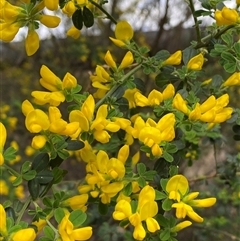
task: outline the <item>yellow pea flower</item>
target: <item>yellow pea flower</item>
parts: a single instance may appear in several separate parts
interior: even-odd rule
[[[50,91],[57,91],[62,90],[62,83],[61,79],[54,74],[47,66],[43,65],[42,66],[40,70],[41,79],[40,80],[40,84],[45,88]]]
[[[77,195],[67,199],[62,202],[61,201],[61,205],[69,207],[73,210],[75,210],[79,209],[83,211],[84,213],[87,209],[86,204],[88,200],[88,194],[79,194],[81,195]]]
[[[104,59],[108,66],[112,68],[114,70],[118,69],[117,68],[116,62],[114,61],[112,56],[109,50],[108,50],[106,54],[105,55]]]
[[[195,56],[190,59],[187,65],[187,68],[190,70],[201,70],[204,62],[204,58],[203,54],[199,53],[201,54],[199,54]]]
[[[6,224],[6,213],[4,208],[0,203],[0,234],[4,237],[6,237],[8,234]]]
[[[121,21],[117,23],[115,30],[115,35],[116,39],[110,37],[111,41],[116,45],[120,47],[126,46],[125,45],[130,43],[130,41],[133,37],[134,33],[132,28],[130,24],[126,21]]]
[[[43,24],[49,28],[54,28],[58,26],[61,20],[60,18],[56,16],[46,15],[40,15],[39,21]]]
[[[240,72],[236,72],[230,76],[222,85],[224,87],[229,86],[240,85]]]
[[[189,186],[188,181],[185,176],[181,175],[176,175],[172,177],[171,177],[167,183],[166,190],[169,194],[169,199],[177,200],[179,203],[182,195],[183,197],[187,192],[189,188]]]
[[[16,232],[11,235],[11,239],[9,240],[14,241],[34,241],[36,237],[36,234],[33,228],[24,228],[26,229],[22,229]]]
[[[62,83],[63,90],[64,89],[71,89],[77,86],[77,81],[75,77],[71,74],[67,72],[64,77]]]
[[[177,93],[174,98],[173,101],[172,105],[174,106],[172,107],[186,114],[190,113],[189,112],[189,110],[187,106],[186,102],[179,93]]]
[[[187,227],[191,226],[192,224],[192,222],[190,221],[185,221],[178,223],[178,224],[171,228],[171,232],[178,232]]]
[[[46,143],[47,140],[45,136],[41,135],[36,135],[38,136],[33,137],[31,145],[34,149],[38,149],[37,150],[42,148]]]
[[[172,84],[168,84],[165,89],[164,89],[162,93],[163,97],[163,100],[165,100],[173,97],[175,93],[175,89],[173,85]]]
[[[58,9],[59,1],[60,0],[43,0],[44,4],[46,7],[48,9],[52,11],[57,10]]]
[[[49,128],[50,124],[48,116],[46,113],[39,109],[35,109],[27,114],[25,121],[26,128],[32,133],[38,133],[42,131],[42,130],[46,130]]]
[[[239,18],[238,12],[234,9],[230,9],[224,6],[222,10],[216,10],[215,15],[216,23],[218,26],[227,25],[236,24],[238,22]]]
[[[12,23],[3,22],[2,24],[0,21],[0,40],[7,42],[11,42],[14,38],[18,32],[20,28],[20,26],[18,22]]]
[[[66,36],[72,37],[74,39],[78,39],[79,38],[81,33],[79,29],[78,29],[73,25],[68,29],[66,34],[68,35]]]
[[[29,30],[27,36],[25,40],[25,46],[26,52],[28,56],[32,56],[39,48],[39,37],[36,31],[32,30]]]
[[[163,62],[163,65],[177,65],[181,64],[182,56],[182,52],[183,51],[179,50],[177,51],[168,58]]]
[[[0,180],[0,195],[8,195],[9,191],[7,183],[3,180]]]
[[[68,1],[64,6],[62,9],[62,12],[65,14],[69,17],[71,17],[76,10],[77,9],[73,1]]]
[[[3,153],[4,147],[6,140],[7,136],[7,132],[5,127],[0,121],[0,166],[3,165],[4,161]]]
[[[75,240],[82,240],[82,241],[90,239],[92,235],[92,227],[89,227],[75,228],[69,219],[69,213],[67,213],[63,218],[58,226],[58,230],[62,240],[66,241]]]
[[[133,55],[129,50],[125,55],[119,67],[119,69],[123,69],[127,67],[132,64],[134,60]]]

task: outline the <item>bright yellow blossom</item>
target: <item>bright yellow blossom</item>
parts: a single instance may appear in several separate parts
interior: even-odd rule
[[[216,24],[219,26],[225,25],[229,25],[236,24],[238,22],[239,18],[238,12],[234,9],[226,8],[228,7],[223,7],[222,10],[216,10],[215,14]]]
[[[160,229],[160,227],[158,223],[154,217],[158,212],[158,207],[156,202],[155,201],[155,191],[152,187],[147,185],[141,191],[139,195],[138,202],[137,210],[133,213],[131,205],[127,200],[123,199],[117,202],[116,207],[115,205],[115,210],[113,213],[113,218],[116,220],[123,220],[128,219],[132,226],[134,226],[133,237],[137,240],[142,240],[144,239],[146,235],[146,231],[142,223],[143,221],[146,223],[146,227],[149,232],[153,233]]]
[[[11,235],[10,240],[13,241],[34,241],[36,237],[36,234],[33,228],[24,228],[26,229],[21,229],[18,231],[12,234]]]
[[[0,166],[3,165],[4,161],[3,153],[5,142],[6,142],[7,134],[5,126],[0,122]]]
[[[6,213],[4,208],[0,203],[0,234],[4,237],[6,237],[8,233],[7,231],[6,222]]]
[[[72,223],[69,219],[69,213],[67,213],[63,218],[58,226],[58,230],[62,240],[67,241],[82,241],[90,239],[92,235],[92,227],[89,227],[75,228]]]
[[[115,30],[115,37],[117,38],[110,38],[113,42],[116,45],[120,47],[124,47],[125,45],[130,43],[130,41],[133,37],[134,33],[132,28],[130,24],[126,21],[121,21],[117,23]]]
[[[193,209],[192,207],[209,207],[215,204],[216,200],[216,198],[212,197],[213,198],[199,199],[195,199],[199,194],[199,192],[195,192],[189,193],[189,186],[188,181],[185,176],[181,175],[176,175],[172,177],[171,177],[167,183],[166,188],[166,190],[168,194],[168,198],[177,201],[177,202],[172,204],[172,208],[176,208],[176,217],[180,219],[185,217],[187,216],[193,220],[197,222],[203,222],[203,218],[196,213]]]
[[[198,71],[196,70],[201,70],[204,62],[204,57],[202,53],[199,54],[195,56],[190,59],[187,65],[187,67],[189,70],[193,70]]]
[[[181,63],[182,57],[182,52],[183,51],[179,50],[177,51],[168,58],[163,62],[163,65],[179,65]]]

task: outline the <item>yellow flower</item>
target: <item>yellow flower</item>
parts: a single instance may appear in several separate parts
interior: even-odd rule
[[[40,17],[39,21],[43,24],[49,28],[54,28],[58,26],[61,20],[60,18],[56,16],[44,15],[40,15]]]
[[[11,239],[9,240],[14,241],[34,241],[36,237],[36,234],[33,228],[24,228],[26,229],[22,229],[16,232],[11,235]]]
[[[123,69],[127,67],[132,64],[134,60],[133,55],[129,50],[125,55],[119,67],[119,69]]]
[[[32,30],[29,30],[25,41],[25,47],[27,55],[30,56],[34,54],[38,50],[39,46],[39,37],[36,31]]]
[[[92,235],[92,227],[89,227],[75,228],[70,220],[68,219],[69,215],[70,214],[66,214],[63,218],[58,226],[59,233],[63,241],[71,241],[80,240],[82,241],[90,239],[90,238]]]
[[[130,43],[130,41],[133,37],[134,33],[132,28],[130,24],[126,21],[121,21],[117,23],[115,30],[115,35],[116,39],[110,37],[114,44],[120,47],[126,46],[125,45]]]
[[[0,180],[0,195],[8,195],[9,191],[7,184],[4,180]]]
[[[188,182],[185,176],[181,175],[176,175],[172,177],[171,177],[167,183],[166,190],[169,194],[169,199],[178,200],[176,201],[180,202],[181,197],[185,195],[187,192],[189,187]]]
[[[64,89],[71,89],[77,86],[77,81],[75,77],[71,74],[67,72],[64,77],[62,83],[63,90]]]
[[[14,23],[7,23],[3,22],[2,24],[0,21],[0,40],[7,42],[11,42],[14,38],[18,32],[20,28],[20,26],[18,22]]]
[[[177,93],[174,98],[173,101],[172,106],[173,104],[173,108],[174,108],[184,113],[184,114],[188,114],[189,112],[189,110],[187,106],[186,102],[179,93]]]
[[[195,56],[190,59],[187,65],[187,68],[190,70],[201,70],[204,62],[204,57],[201,53]]]
[[[146,235],[146,231],[143,226],[142,223],[144,221],[146,222],[146,226],[148,231],[152,233],[153,233],[160,229],[160,227],[158,223],[153,217],[157,215],[158,211],[158,207],[156,202],[155,201],[155,191],[151,186],[147,185],[141,191],[139,195],[138,201],[138,205],[136,211],[133,213],[131,205],[127,200],[123,199],[117,202],[116,207],[115,205],[115,210],[113,213],[113,218],[116,220],[123,220],[128,219],[130,222],[134,227],[133,237],[137,240],[142,240],[144,239]]]
[[[71,17],[76,10],[77,9],[73,1],[68,1],[64,6],[62,9],[62,12],[68,16],[69,17]]]
[[[4,237],[6,237],[8,234],[6,224],[6,213],[4,208],[0,203],[0,234]]]
[[[168,198],[177,201],[177,203],[172,204],[172,208],[176,208],[176,217],[179,218],[184,218],[187,216],[193,220],[197,222],[203,222],[203,218],[198,215],[193,209],[192,207],[209,207],[215,204],[216,200],[216,198],[197,199],[195,199],[199,194],[199,192],[196,192],[188,193],[189,186],[188,181],[185,176],[181,175],[176,175],[172,177],[171,177],[167,183],[166,188],[166,190],[168,194]],[[175,227],[176,231],[180,228],[184,228],[185,224],[184,226],[183,224],[178,227]]]
[[[117,69],[117,66],[115,61],[114,61],[112,56],[109,50],[108,50],[106,54],[105,55],[104,59],[108,66],[112,68],[113,70]]]
[[[72,37],[74,39],[78,39],[80,37],[80,33],[81,33],[79,29],[78,29],[73,25],[68,29],[66,34],[68,35],[66,36]]]
[[[187,227],[191,226],[192,224],[192,222],[190,221],[185,221],[178,223],[178,224],[171,228],[171,232],[178,232]]]
[[[83,211],[84,213],[87,209],[86,204],[88,200],[88,194],[80,194],[82,195],[77,195],[72,197],[65,200],[61,203],[63,206],[67,206],[71,208],[73,210],[79,209]]]
[[[3,153],[4,147],[6,140],[7,136],[7,132],[5,127],[0,121],[0,166],[3,165],[4,161]]]
[[[123,97],[127,99],[129,104],[129,108],[132,109],[130,108],[135,108],[136,106],[136,102],[134,96],[136,92],[141,92],[136,88],[132,89],[127,89],[124,94]]]
[[[57,10],[58,9],[59,1],[60,0],[43,0],[44,4],[46,7],[47,8],[52,11]]]
[[[234,9],[230,9],[224,6],[222,10],[216,10],[215,14],[216,24],[219,26],[225,25],[229,25],[236,24],[238,21],[239,17],[238,12]]]
[[[236,72],[230,76],[222,85],[224,87],[229,86],[240,85],[240,72]]]
[[[41,135],[36,135],[38,136],[33,137],[31,145],[34,149],[38,149],[37,150],[42,148],[46,143],[47,140],[45,136]]]
[[[163,65],[179,65],[181,63],[182,57],[182,52],[183,51],[179,50],[177,51],[168,58],[163,62]]]

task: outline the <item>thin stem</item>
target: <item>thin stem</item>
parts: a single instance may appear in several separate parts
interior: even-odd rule
[[[194,16],[195,8],[193,2],[193,0],[189,0],[189,6],[191,10],[194,20],[195,24],[195,28],[197,36],[197,39],[198,43],[202,43],[201,34],[200,27],[198,22],[197,17]]]
[[[54,232],[56,237],[54,238],[59,237],[59,235],[58,231],[51,223],[47,218],[46,221],[49,226]]]
[[[114,86],[110,90],[105,96],[96,103],[95,108],[95,109],[99,109],[97,108],[109,97],[120,87],[123,82],[138,70],[141,68],[141,65],[139,65],[137,66],[130,71],[119,80],[119,83]]]
[[[227,26],[223,28],[218,32],[214,35],[210,34],[206,36],[201,39],[201,43],[200,41],[195,47],[195,49],[199,49],[198,48],[209,46],[208,45],[211,39],[215,38],[216,39],[218,38],[228,30],[234,27],[234,25],[230,25],[228,26]]]
[[[108,18],[109,19],[115,24],[117,24],[117,22],[114,18],[114,17],[109,14],[103,7],[93,0],[89,0],[89,2],[90,2],[103,12]]]
[[[32,199],[30,195],[25,202],[22,208],[19,213],[18,217],[16,221],[16,225],[17,224],[21,221],[22,217],[25,212],[25,211],[30,203]]]
[[[4,162],[3,167],[5,168],[13,175],[17,177],[21,176],[20,175],[19,173],[6,164]]]

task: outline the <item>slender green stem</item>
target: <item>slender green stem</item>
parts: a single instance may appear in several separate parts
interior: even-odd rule
[[[228,26],[227,26],[223,28],[218,32],[214,35],[210,34],[206,36],[201,39],[201,43],[200,41],[195,47],[195,49],[199,49],[198,48],[209,46],[208,45],[211,39],[215,38],[216,39],[218,38],[228,30],[234,27],[234,25],[230,25]]]
[[[197,17],[194,16],[195,11],[195,7],[194,6],[193,0],[189,0],[189,6],[191,10],[194,20],[195,24],[195,28],[197,36],[197,39],[198,43],[202,43],[201,34],[200,27],[198,22]]]
[[[96,103],[95,108],[95,109],[99,109],[97,108],[109,97],[120,87],[122,83],[137,71],[141,68],[141,65],[138,65],[130,71],[119,80],[119,83],[118,83],[109,90],[105,96]]]
[[[106,13],[106,15],[113,23],[117,24],[117,22],[114,18],[114,17],[109,14],[104,8],[93,0],[89,0],[89,2],[90,2],[103,12],[105,15]]]
[[[5,168],[13,175],[17,177],[21,176],[20,175],[19,173],[6,164],[4,162],[3,167]]]
[[[16,221],[16,225],[17,224],[21,221],[22,217],[24,214],[26,210],[32,199],[30,195],[25,202],[19,213],[18,217]]]
[[[47,218],[46,221],[49,226],[54,232],[56,237],[54,238],[59,237],[59,235],[58,231],[51,223]]]

